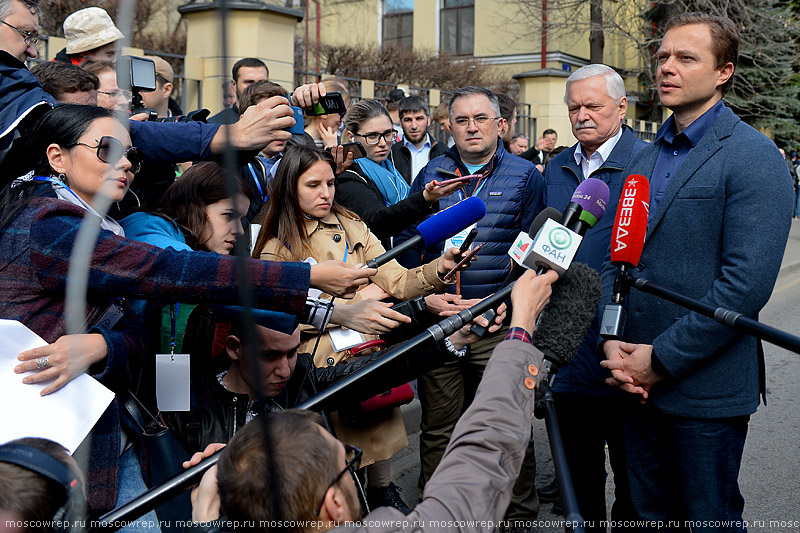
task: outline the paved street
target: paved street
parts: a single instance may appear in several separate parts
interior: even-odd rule
[[[800,532],[800,402],[797,385],[800,381],[800,355],[765,342],[767,369],[767,407],[762,405],[751,419],[740,477],[740,485],[746,501],[745,515],[750,532]],[[770,301],[761,314],[760,322],[800,337],[800,220],[794,220],[780,275]],[[410,429],[410,445],[393,460],[393,473],[395,481],[403,490],[402,496],[410,504],[416,501],[416,484],[419,471],[417,433]],[[536,421],[535,434],[537,457],[537,485],[544,485],[555,475],[543,421]],[[552,504],[542,504],[538,520],[541,526],[535,531],[546,533],[564,532],[562,516],[552,515]],[[418,420],[418,409],[411,408],[406,422]],[[609,479],[608,499],[610,504],[613,480]]]

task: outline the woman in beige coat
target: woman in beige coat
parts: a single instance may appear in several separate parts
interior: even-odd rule
[[[331,154],[305,146],[294,146],[287,151],[270,186],[269,203],[262,220],[262,228],[254,249],[254,258],[289,261],[311,259],[318,263],[332,258],[353,264],[362,264],[386,252],[379,240],[356,215],[334,203],[334,181],[335,163]],[[399,497],[391,480],[389,459],[408,444],[399,408],[395,408],[377,414],[369,425],[356,428],[346,424],[336,416],[332,418],[338,438],[364,449],[362,464],[368,464],[368,497],[370,505],[391,505],[403,510],[408,509]],[[353,300],[337,300],[337,305],[357,302],[369,298],[380,299],[388,295],[403,300],[444,290],[449,283],[442,278],[454,265],[458,248],[452,248],[435,261],[409,271],[393,260],[380,267],[369,285],[357,293]],[[348,357],[350,347],[378,337],[332,326],[320,336],[317,330],[307,329],[302,332],[300,351],[311,352],[320,338],[313,358],[318,367],[337,364]],[[387,332],[397,323],[385,317],[383,324]]]

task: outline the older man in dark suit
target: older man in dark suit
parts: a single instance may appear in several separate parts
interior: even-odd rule
[[[778,274],[791,222],[792,187],[789,174],[774,143],[741,121],[721,100],[731,84],[738,53],[739,36],[730,20],[692,12],[671,19],[658,52],[657,88],[662,103],[674,112],[660,130],[654,144],[634,155],[626,171],[651,177],[649,226],[637,275],[714,306],[732,309],[754,319],[768,300]],[[755,412],[764,389],[764,358],[759,340],[726,328],[718,322],[633,290],[627,301],[626,343],[607,341],[603,347],[608,360],[602,364],[613,371],[609,382],[635,395],[625,409],[626,450],[633,502],[640,519],[663,523],[667,529],[701,531],[745,531],[742,515],[744,503],[737,480],[750,415]],[[736,164],[738,154],[754,151],[760,155],[758,169]],[[615,269],[607,262],[604,269],[604,298],[608,301]]]
[[[574,260],[600,271],[608,253],[620,192],[626,176],[624,169],[632,155],[649,145],[638,139],[632,129],[623,123],[628,109],[624,80],[613,68],[602,64],[591,64],[574,71],[567,80],[565,98],[573,133],[579,142],[552,158],[545,170],[545,204],[561,211],[566,207],[579,183],[588,178],[600,179],[608,185],[611,196],[604,216],[585,236]],[[610,518],[617,522],[633,519],[627,480],[622,422],[616,414],[623,394],[604,385],[609,372],[599,366],[602,356],[597,349],[599,322],[594,321],[572,362],[559,371],[553,387],[556,411],[581,515],[587,521],[586,532],[606,532],[606,452],[614,475],[615,496]],[[544,499],[547,495],[545,488],[539,495]]]

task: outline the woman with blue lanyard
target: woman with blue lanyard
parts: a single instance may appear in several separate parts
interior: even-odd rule
[[[201,162],[192,166],[166,190],[154,212],[139,211],[121,220],[120,225],[124,228],[126,237],[163,248],[169,247],[178,250],[197,250],[230,255],[237,240],[244,235],[242,221],[247,211],[253,193],[241,179],[229,179],[224,167],[214,162]],[[147,323],[154,353],[167,353],[174,347],[175,353],[184,353],[183,338],[187,320],[195,305],[174,303],[145,311],[144,305],[133,305],[134,309]],[[155,311],[160,318],[153,320],[150,314]]]
[[[201,162],[192,166],[174,183],[168,188],[154,212],[137,212],[119,221],[124,230],[126,237],[160,247],[178,250],[196,250],[231,255],[236,241],[244,237],[243,223],[252,192],[241,179],[230,180],[224,166],[214,162]],[[148,329],[152,353],[185,353],[184,336],[189,316],[195,308],[196,304],[172,303],[164,306],[155,304],[145,307],[144,302],[134,302],[133,308],[145,322]],[[366,317],[374,316],[380,305],[376,302],[365,302],[357,306],[340,306],[332,311],[331,322],[369,333],[375,332],[370,326],[364,324]],[[192,376],[196,376],[205,370],[206,361],[192,360]],[[145,395],[147,390],[140,389]]]
[[[362,264],[384,253],[384,247],[363,221],[351,212],[338,205],[334,199],[336,162],[330,153],[299,145],[288,149],[270,186],[270,198],[261,231],[254,247],[254,258],[293,261],[309,258],[317,262],[335,258],[354,265]],[[391,481],[389,459],[407,445],[407,438],[399,408],[395,407],[374,414],[365,425],[354,426],[344,423],[336,416],[331,417],[338,437],[365,450],[361,463],[368,466],[368,499],[371,507],[390,505],[404,511],[408,509],[397,494],[395,485]],[[442,278],[454,265],[458,248],[451,248],[433,262],[409,271],[393,260],[381,266],[369,285],[357,293],[353,303],[370,298],[380,299],[386,294],[402,300],[442,291],[451,283]],[[324,367],[339,364],[350,356],[351,348],[378,337],[330,327],[321,333],[311,328],[301,329],[301,344],[298,352],[313,353],[315,366]],[[387,317],[383,317],[387,333],[392,321]]]
[[[387,246],[390,238],[439,210],[438,200],[457,191],[463,184],[455,183],[440,188],[436,182],[431,182],[420,192],[409,195],[410,185],[395,168],[390,157],[392,144],[397,140],[389,113],[378,100],[361,100],[350,107],[345,117],[347,135],[351,142],[360,142],[365,149],[366,157],[356,159],[350,168],[337,176],[335,202],[357,214],[367,225],[372,232]]]

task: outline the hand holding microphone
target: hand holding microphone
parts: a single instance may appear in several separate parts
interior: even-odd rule
[[[511,294],[513,308],[510,326],[524,328],[531,336],[537,328],[536,324],[544,308],[549,304],[553,289],[553,285],[558,279],[558,275],[555,271],[549,270],[540,275],[530,271],[525,272],[515,284]]]
[[[420,245],[429,246],[443,241],[464,230],[482,218],[486,212],[486,207],[483,201],[476,197],[470,197],[437,213],[418,225],[418,234],[387,251],[383,254],[367,262],[366,266],[370,268],[377,268],[408,251]]]

